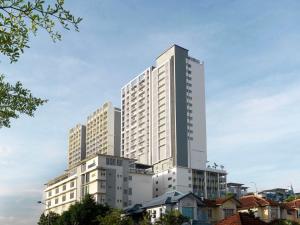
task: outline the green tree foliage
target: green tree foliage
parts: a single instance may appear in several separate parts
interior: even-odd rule
[[[105,216],[110,209],[108,206],[97,204],[94,199],[91,195],[87,195],[81,202],[78,202],[71,206],[70,206],[69,210],[65,211],[60,217],[58,221],[58,225],[98,225],[99,223],[97,219],[97,217],[101,216]]]
[[[24,0],[0,0],[0,51],[2,55],[8,56],[11,62],[16,62],[20,56],[20,54],[24,52],[24,49],[29,47],[28,45],[30,34],[34,34],[35,35],[40,28],[48,32],[53,41],[61,40],[61,35],[55,28],[55,24],[60,23],[66,30],[72,25],[77,31],[81,19],[73,16],[69,11],[64,8],[64,0],[49,1],[54,3],[52,5],[45,3],[45,0],[34,0],[30,1]]]
[[[97,219],[97,217],[104,217],[111,210],[110,207],[109,207],[105,205],[97,204],[94,199],[91,195],[86,195],[83,199],[83,200],[72,205],[70,207],[67,211],[63,212],[60,216],[52,212],[50,212],[50,217],[51,221],[50,225],[98,225],[99,223]],[[38,222],[38,225],[49,225],[48,222],[49,217],[48,217],[43,214],[42,214]],[[52,215],[54,219],[52,219]]]
[[[132,219],[130,217],[124,216],[122,215],[122,211],[116,209],[112,209],[114,210],[110,210],[105,216],[100,216],[98,217],[99,225],[132,225],[134,224]]]
[[[39,106],[47,101],[39,98],[33,97],[29,90],[24,88],[20,82],[18,82],[14,85],[4,81],[4,76],[0,74],[0,127],[10,127],[10,118],[18,118],[21,113],[26,115],[33,116],[34,112],[37,108]]]
[[[297,199],[300,199],[300,196],[296,195],[292,195],[288,197],[285,201],[285,202],[289,202]]]
[[[167,213],[162,215],[156,222],[155,225],[181,225],[185,222],[188,222],[189,220],[189,219],[185,217],[177,210],[173,210],[168,212]]]
[[[50,212],[50,213],[46,215],[43,213],[40,217],[38,224],[39,225],[54,225],[54,224],[56,225],[58,221],[59,215],[53,212]]]
[[[235,196],[235,194],[233,193],[226,193],[226,198],[230,198]]]
[[[151,217],[150,213],[147,212],[143,217],[144,218],[140,221],[139,225],[152,225],[151,221]]]
[[[45,30],[50,36],[53,41],[61,40],[61,35],[56,28],[56,24],[61,24],[63,28],[69,30],[71,26],[78,32],[78,25],[82,19],[72,15],[70,11],[65,9],[64,0],[56,0],[50,1],[49,5],[45,0],[0,0],[0,54],[9,58],[11,63],[17,62],[24,49],[29,48],[29,41],[31,34],[36,35],[39,29]],[[11,85],[5,82],[3,75],[1,75],[0,84],[0,123],[1,121],[0,127],[10,127],[10,119],[18,118],[18,114],[24,114],[32,116],[37,107],[45,103],[47,101],[33,97],[30,91],[23,88],[20,82],[16,83],[15,85]]]

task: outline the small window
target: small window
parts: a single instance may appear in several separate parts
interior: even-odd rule
[[[128,194],[131,195],[132,195],[132,188],[129,188],[128,190]]]
[[[55,200],[55,204],[58,204],[59,200],[57,197]]]
[[[64,184],[62,189],[63,189],[64,192],[66,189],[66,184]]]
[[[74,188],[74,182],[73,180],[70,184],[71,189],[73,186]]]
[[[55,193],[58,194],[59,192],[59,188],[56,188]]]
[[[49,197],[53,196],[52,195],[52,191],[49,191],[48,194]]]
[[[73,199],[74,197],[74,192],[71,192],[70,195],[70,199]]]
[[[62,199],[63,202],[66,201],[66,195],[64,195],[63,194]]]
[[[51,205],[51,201],[48,201],[47,204],[48,207],[52,206]]]
[[[171,188],[172,186],[172,184],[168,185],[168,188]]]

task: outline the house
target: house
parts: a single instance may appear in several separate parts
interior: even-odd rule
[[[254,216],[247,213],[239,213],[232,215],[222,220],[215,225],[266,225],[269,224],[259,219],[254,217]]]
[[[300,223],[300,199],[295,199],[297,200],[294,200],[290,202],[284,203],[285,208],[286,206],[287,212],[287,217],[286,219],[294,221]]]
[[[270,222],[276,219],[281,219],[281,209],[280,204],[274,201],[267,199],[262,198],[254,195],[250,195],[248,196],[244,196],[239,199],[240,203],[241,201],[241,206],[238,211],[240,212],[244,212],[248,213],[250,211],[254,213],[255,217],[259,218],[265,222]]]
[[[153,223],[161,217],[165,213],[172,210],[176,210],[180,211],[182,215],[196,221],[204,220],[207,218],[206,213],[204,209],[204,204],[202,200],[197,196],[191,192],[184,194],[180,192],[176,191],[171,191],[164,194],[149,201],[143,203],[142,208],[146,210],[151,216],[151,222]]]
[[[204,199],[205,208],[207,212],[208,220],[209,223],[214,224],[232,215],[237,213],[237,209],[241,206],[241,204],[234,196],[227,198],[219,198],[215,200],[212,200]]]

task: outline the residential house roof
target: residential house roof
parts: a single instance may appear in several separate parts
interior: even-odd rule
[[[204,199],[204,204],[208,207],[217,207],[222,205],[226,202],[230,200],[232,200],[236,201],[238,206],[242,205],[241,204],[241,202],[233,196],[225,198],[218,198],[214,200]]]
[[[297,200],[294,200],[290,202],[284,203],[284,205],[285,205],[287,209],[291,209],[300,208],[300,199],[295,199]]]
[[[181,199],[190,195],[197,199],[198,206],[199,205],[205,206],[204,205],[204,204],[200,198],[191,192],[184,194],[180,192],[176,191],[170,191],[172,192],[167,192],[162,195],[152,199],[152,200],[145,202],[142,204],[142,208],[150,208],[155,206],[171,204],[175,204],[176,203]]]
[[[237,213],[239,214],[235,214],[224,219],[217,223],[216,225],[266,225],[269,223],[264,222],[257,218],[256,218],[253,216],[246,213]]]
[[[252,195],[248,196],[244,196],[239,199],[239,200],[241,203],[241,209],[247,209],[260,207],[271,206],[279,206],[279,203],[276,202],[268,199],[266,199]]]

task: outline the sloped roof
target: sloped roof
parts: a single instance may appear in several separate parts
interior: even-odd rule
[[[200,198],[191,192],[184,194],[180,192],[176,191],[170,191],[172,192],[167,192],[162,195],[152,199],[152,200],[145,202],[142,204],[142,208],[148,208],[156,206],[170,204],[174,204],[178,202],[181,199],[190,195],[191,195],[197,199],[198,206],[199,205],[204,205]]]
[[[300,208],[300,199],[295,199],[297,200],[294,200],[290,202],[284,203],[284,205],[287,209],[291,209]]]
[[[217,207],[222,205],[226,202],[230,200],[233,200],[237,202],[239,207],[240,205],[241,207],[241,202],[233,196],[225,198],[218,198],[215,200],[204,199],[204,202],[203,200],[204,204],[208,207]]]
[[[123,209],[125,214],[129,215],[142,213],[143,212],[146,210],[142,209],[142,205],[140,204],[136,204],[132,206],[130,206],[128,207]]]
[[[241,203],[241,208],[244,209],[255,208],[259,207],[272,206],[279,206],[279,203],[276,202],[271,200],[262,198],[252,195],[248,196],[244,196],[239,199],[239,200]]]
[[[246,213],[237,213],[239,214],[235,214],[224,219],[217,223],[216,225],[265,225],[269,224],[265,222]]]

